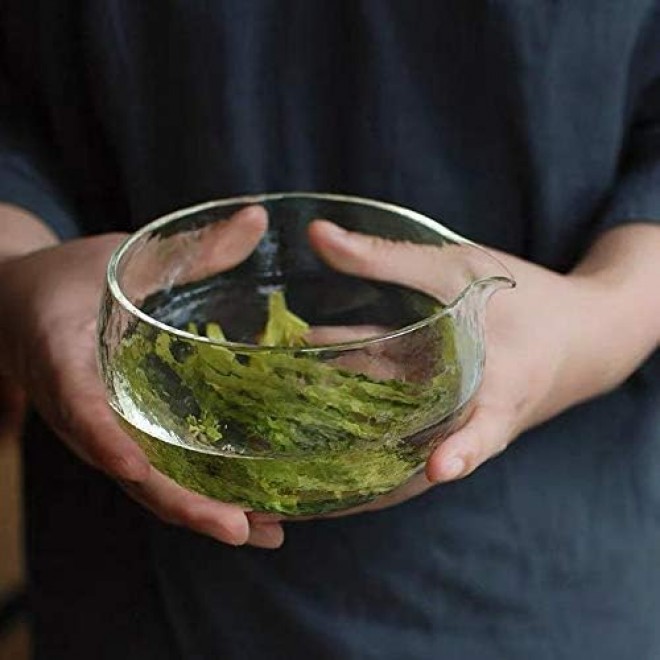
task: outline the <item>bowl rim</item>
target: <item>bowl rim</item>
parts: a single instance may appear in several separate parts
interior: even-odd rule
[[[499,284],[510,289],[516,286],[515,278],[503,263],[483,247],[453,231],[440,222],[413,210],[388,202],[351,195],[318,192],[292,191],[245,195],[212,200],[182,208],[157,218],[131,234],[119,244],[110,257],[106,270],[106,285],[114,300],[131,316],[161,331],[189,341],[249,353],[275,352],[305,354],[354,350],[401,337],[433,324],[443,317],[451,315],[472,290],[487,283]],[[309,346],[269,346],[214,339],[174,327],[155,319],[131,302],[120,286],[118,278],[118,268],[123,258],[131,247],[145,236],[176,220],[209,209],[241,204],[248,205],[294,198],[316,199],[363,205],[401,215],[430,229],[452,242],[472,247],[485,255],[496,264],[505,274],[478,278],[469,283],[453,300],[434,313],[420,320],[392,331],[357,340]]]

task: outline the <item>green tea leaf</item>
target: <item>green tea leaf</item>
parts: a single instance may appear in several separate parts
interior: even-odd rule
[[[289,310],[282,291],[275,291],[270,294],[268,302],[268,322],[259,344],[266,346],[285,346],[289,347],[302,346],[306,344],[304,337],[309,330],[309,325]]]

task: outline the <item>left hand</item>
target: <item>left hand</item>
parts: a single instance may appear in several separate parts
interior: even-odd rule
[[[613,238],[609,234],[626,233],[629,227],[604,235],[605,247],[597,243],[588,267],[581,267],[569,275],[562,275],[510,255],[492,251],[514,275],[518,288],[494,296],[488,306],[485,332],[487,358],[482,382],[469,418],[463,427],[442,441],[429,458],[425,470],[398,489],[363,506],[329,515],[340,516],[385,508],[419,495],[437,483],[467,477],[486,461],[505,450],[520,434],[582,401],[599,395],[621,383],[654,349],[660,336],[660,314],[657,303],[645,311],[646,319],[639,319],[642,330],[630,328],[627,333],[620,328],[633,292],[620,283],[614,287],[615,272],[623,273],[622,261],[631,258],[611,243],[621,243],[621,236]],[[389,241],[346,231],[327,221],[317,221],[309,233],[316,251],[332,266],[340,271],[373,279],[387,280],[431,291],[438,276],[433,250],[425,246]],[[633,226],[634,231],[644,233],[655,247],[647,253],[657,261],[660,238],[658,227]],[[272,520],[273,516],[262,514],[248,514],[258,520]]]

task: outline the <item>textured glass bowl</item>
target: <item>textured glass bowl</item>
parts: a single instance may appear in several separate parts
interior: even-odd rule
[[[125,428],[145,451],[153,465],[186,488],[255,510],[305,516],[352,507],[394,490],[421,469],[433,448],[460,424],[479,385],[484,362],[483,321],[486,301],[495,289],[514,285],[509,273],[490,254],[421,214],[385,203],[329,194],[285,193],[216,201],[185,209],[154,221],[127,239],[111,258],[99,322],[99,361],[110,404]],[[389,243],[367,242],[363,261],[330,259],[310,238],[316,219],[327,219],[350,231],[386,239]],[[270,305],[282,293],[290,310],[311,326],[303,344],[263,346]]]

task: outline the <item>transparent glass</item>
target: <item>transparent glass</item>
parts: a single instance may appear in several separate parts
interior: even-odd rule
[[[316,514],[355,506],[397,489],[421,469],[432,450],[465,419],[481,379],[484,362],[483,319],[487,300],[496,289],[515,285],[509,272],[487,252],[427,217],[406,209],[376,201],[329,194],[285,193],[216,201],[185,209],[156,220],[127,239],[111,258],[99,322],[99,363],[111,408],[157,468],[187,488],[255,510],[277,512],[292,516]],[[280,295],[278,311],[287,305],[303,338],[268,346],[270,316]],[[326,219],[345,229],[372,237],[349,249],[319,250],[319,237],[326,229],[317,220]]]

